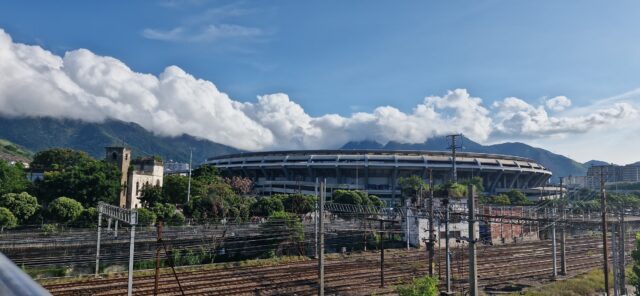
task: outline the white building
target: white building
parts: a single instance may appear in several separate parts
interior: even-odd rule
[[[140,197],[145,186],[163,186],[163,173],[164,171],[163,162],[152,157],[139,158],[131,160],[131,149],[124,147],[106,147],[106,160],[117,165],[120,170],[122,175],[121,182],[121,190],[119,198],[119,206],[125,208],[136,208],[141,207]]]

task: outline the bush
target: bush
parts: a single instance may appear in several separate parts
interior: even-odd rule
[[[298,214],[305,214],[314,211],[315,207],[316,199],[312,196],[300,194],[292,194],[283,196],[282,203],[286,212]]]
[[[157,217],[155,213],[148,209],[143,208],[139,208],[138,210],[137,208],[138,218],[138,225],[143,226],[150,226],[155,224]]]
[[[62,223],[67,223],[73,221],[78,218],[81,214],[83,210],[83,206],[77,201],[70,198],[64,197],[60,197],[56,199],[49,205],[48,210],[49,214],[52,219]]]
[[[74,226],[79,227],[88,228],[92,228],[97,226],[98,214],[98,212],[96,208],[91,207],[86,209],[82,211],[78,218],[73,222]]]
[[[22,223],[26,221],[35,214],[39,207],[37,199],[25,192],[17,194],[18,193],[9,193],[5,194],[0,197],[0,207],[4,207],[8,209],[18,218],[20,223]]]
[[[43,233],[47,235],[48,235],[57,233],[58,229],[56,224],[43,224],[41,227],[41,231],[45,232]]]
[[[4,231],[5,228],[12,228],[16,226],[17,226],[17,219],[10,210],[4,207],[0,207],[0,231]]]
[[[399,296],[434,296],[438,295],[438,280],[427,276],[419,278],[415,278],[411,283],[404,285],[399,286],[395,289]]]
[[[272,197],[265,197],[260,199],[255,203],[251,207],[251,215],[256,216],[266,217],[271,215],[271,213],[284,211],[284,206],[280,198],[276,196]]]

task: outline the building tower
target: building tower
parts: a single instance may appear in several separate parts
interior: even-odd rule
[[[118,205],[123,208],[127,208],[127,185],[128,171],[130,166],[131,160],[131,149],[126,147],[118,146],[113,146],[111,147],[105,147],[106,155],[105,159],[108,163],[112,163],[117,166],[121,173],[121,181],[120,192],[118,200]]]

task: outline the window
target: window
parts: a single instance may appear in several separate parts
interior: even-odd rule
[[[118,156],[116,152],[113,152],[112,155],[112,160],[115,160],[113,161],[117,160],[117,156]]]
[[[139,182],[136,182],[136,196],[139,195]]]
[[[128,154],[125,154],[125,160],[128,160]]]
[[[156,180],[156,186],[160,187],[158,186],[160,186],[160,181],[158,180]]]

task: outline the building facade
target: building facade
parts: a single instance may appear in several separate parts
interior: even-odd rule
[[[163,162],[152,157],[131,159],[131,149],[124,147],[106,147],[106,160],[117,165],[121,173],[121,192],[120,190],[118,205],[124,208],[136,208],[141,207],[140,197],[145,186],[163,186],[163,170],[164,172]]]
[[[284,151],[243,153],[209,158],[205,163],[214,165],[225,175],[249,177],[254,181],[256,190],[262,194],[285,193],[296,193],[315,194],[316,178],[327,181],[328,198],[335,189],[352,189],[363,190],[383,198],[389,206],[399,201],[401,187],[397,185],[398,178],[416,175],[428,181],[431,174],[434,184],[440,184],[451,180],[452,172],[452,158],[450,152],[375,150],[306,150],[301,151]],[[456,161],[458,180],[462,181],[481,176],[486,192],[493,193],[505,192],[515,188],[525,191],[544,186],[552,175],[548,169],[531,160],[519,157],[464,152],[457,154]]]

